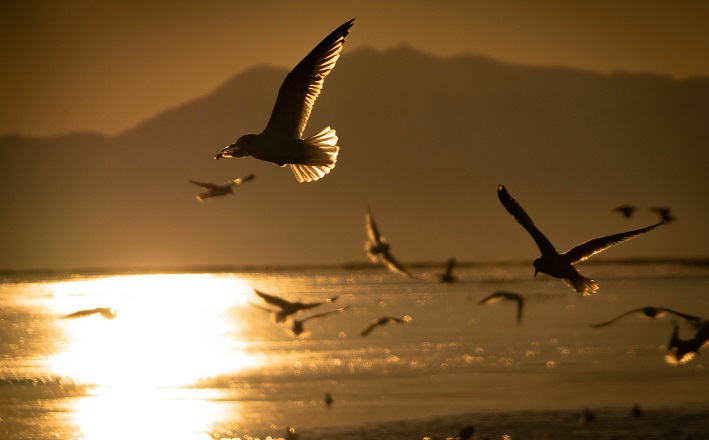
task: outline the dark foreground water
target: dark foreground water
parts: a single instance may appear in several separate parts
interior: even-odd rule
[[[453,437],[462,426],[473,425],[478,439],[626,439],[709,438],[709,379],[703,354],[684,365],[670,365],[664,361],[673,317],[651,320],[632,315],[599,330],[588,326],[642,306],[661,306],[705,317],[709,316],[709,267],[672,264],[586,264],[582,272],[597,279],[602,287],[595,296],[581,298],[558,280],[532,277],[532,266],[500,265],[461,267],[457,284],[437,284],[437,269],[417,270],[420,280],[407,279],[379,270],[316,269],[293,271],[204,274],[96,275],[7,274],[0,285],[0,439],[185,439],[286,437],[286,428],[293,426],[300,439],[412,439]],[[293,323],[277,324],[259,306],[272,308],[254,293],[253,288],[294,300],[313,302],[339,295],[337,300],[296,315],[298,319],[348,306],[346,311],[304,321],[305,332],[298,337],[287,331]],[[516,291],[527,298],[522,322],[517,326],[514,303],[477,304],[480,299],[496,290]],[[114,320],[95,315],[76,319],[62,319],[67,313],[107,306],[118,310]],[[361,331],[380,316],[406,317],[409,323],[383,325],[362,338]],[[681,336],[689,337],[694,329],[679,320]],[[328,392],[335,401],[328,407],[323,398]],[[630,413],[635,404],[641,413]]]

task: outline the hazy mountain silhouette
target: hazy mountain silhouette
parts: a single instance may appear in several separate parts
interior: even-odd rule
[[[679,220],[651,236],[607,253],[606,258],[630,256],[707,256],[709,235],[703,232],[709,212],[706,166],[709,161],[709,77],[675,79],[667,76],[619,73],[610,75],[568,69],[519,66],[468,55],[442,59],[403,46],[383,52],[367,49],[344,52],[311,116],[306,136],[327,125],[336,126],[341,148],[337,165],[328,178],[305,186],[272,164],[246,159],[214,162],[213,155],[241,134],[261,130],[267,120],[287,69],[259,66],[234,76],[211,94],[165,111],[120,135],[70,134],[50,139],[32,139],[11,135],[0,138],[0,183],[3,213],[0,217],[0,268],[297,263],[332,263],[364,260],[364,208],[368,202],[386,226],[401,262],[456,257],[460,260],[535,259],[535,246],[496,201],[497,184],[503,183],[516,193],[541,229],[553,233],[560,252],[586,238],[627,230],[630,221],[638,227],[653,223],[656,217],[647,212],[628,220],[607,213],[621,202],[644,206],[671,206]],[[254,172],[259,179],[239,194],[238,203],[229,199],[203,205],[194,200],[194,189],[188,180],[223,181]]]

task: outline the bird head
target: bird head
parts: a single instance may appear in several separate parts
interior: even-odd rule
[[[534,276],[536,277],[538,273],[539,271],[540,273],[541,264],[541,260],[540,258],[536,258],[538,259],[534,260],[533,265],[535,269]]]
[[[248,134],[240,137],[236,142],[225,147],[213,158],[216,160],[223,158],[242,157],[249,156],[248,149],[256,135],[252,134]]]

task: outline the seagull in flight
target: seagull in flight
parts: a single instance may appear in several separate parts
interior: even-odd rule
[[[398,262],[394,258],[390,252],[390,246],[384,237],[380,233],[368,207],[365,217],[365,225],[368,239],[365,245],[364,249],[371,262],[375,263],[380,260],[391,271],[403,275],[411,277],[412,275]]]
[[[636,211],[637,207],[632,205],[621,205],[616,207],[611,211],[616,212],[620,212],[624,217],[625,218],[631,218],[634,212]]]
[[[660,219],[664,222],[670,222],[676,220],[676,216],[675,218],[671,213],[671,209],[667,207],[652,207],[648,210],[656,212],[660,217]]]
[[[308,321],[312,319],[319,318],[343,312],[347,310],[350,306],[346,306],[341,308],[334,310],[313,315],[307,317],[301,320],[293,319],[292,326],[290,330],[293,335],[297,337],[304,333],[305,331],[303,324]]]
[[[280,88],[269,122],[262,133],[242,135],[236,142],[224,148],[214,157],[214,159],[250,156],[282,166],[289,165],[299,183],[319,180],[335,167],[339,148],[335,130],[327,127],[307,139],[302,137],[314,104],[322,89],[325,78],[335,66],[354,20],[354,18],[339,27],[329,35],[308,54],[286,77]]]
[[[229,194],[233,194],[232,186],[238,185],[251,180],[255,177],[255,174],[248,174],[250,175],[228,181],[221,184],[218,184],[189,180],[189,182],[202,187],[207,188],[207,190],[196,195],[196,197],[200,202],[215,197]]]
[[[593,280],[582,276],[573,266],[610,247],[633,238],[647,232],[664,223],[662,222],[646,227],[630,231],[602,237],[587,241],[560,255],[546,236],[536,227],[531,219],[515,199],[511,197],[503,185],[498,185],[498,197],[505,208],[527,231],[533,238],[540,250],[542,255],[534,261],[535,277],[539,271],[561,279],[578,293],[585,296],[596,292],[599,288],[597,283]]]
[[[336,301],[340,296],[334,296],[323,301],[310,303],[297,302],[292,302],[280,297],[273,295],[254,289],[255,293],[267,303],[279,308],[279,310],[273,310],[257,306],[270,312],[273,314],[275,322],[280,323],[284,322],[292,315],[300,311],[311,309],[326,303],[330,303]]]
[[[453,269],[456,265],[456,261],[454,257],[451,257],[448,261],[444,270],[444,272],[439,275],[439,279],[441,283],[448,283],[455,282],[457,278],[452,274]]]
[[[638,313],[646,317],[654,319],[660,318],[669,313],[686,320],[696,322],[700,320],[700,317],[686,314],[667,308],[661,307],[648,306],[646,307],[630,310],[608,321],[597,324],[592,324],[591,327],[598,328],[609,325],[626,316]]]
[[[389,322],[393,322],[401,324],[409,324],[414,320],[409,316],[407,315],[402,318],[395,317],[391,316],[384,316],[374,320],[361,332],[361,336],[365,337],[376,328],[388,324]]]
[[[691,339],[681,339],[678,334],[678,328],[677,321],[673,322],[673,332],[668,347],[668,353],[664,358],[667,363],[673,365],[685,364],[691,361],[698,354],[700,349],[709,343],[709,320],[704,320],[695,325],[698,330]]]
[[[63,316],[63,319],[73,319],[91,316],[97,314],[106,319],[114,319],[117,315],[117,309],[101,307],[98,308],[82,310]]]
[[[480,305],[495,303],[503,300],[514,301],[517,303],[517,322],[518,326],[521,323],[523,315],[523,310],[525,303],[525,298],[521,295],[517,293],[504,291],[497,291],[486,297],[482,299],[479,303]]]

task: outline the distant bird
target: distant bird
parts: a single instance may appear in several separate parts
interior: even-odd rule
[[[117,309],[101,307],[92,309],[82,310],[63,316],[64,319],[73,319],[91,316],[97,314],[106,319],[114,319],[117,315]]]
[[[597,419],[595,413],[588,408],[584,408],[581,419],[582,422],[589,423],[593,422]]]
[[[639,418],[643,416],[643,412],[639,404],[637,403],[636,403],[632,406],[631,411],[631,416],[635,418]]]
[[[635,309],[625,312],[610,320],[599,324],[592,324],[591,327],[598,328],[606,326],[613,323],[622,318],[628,315],[639,313],[643,316],[654,319],[662,317],[669,313],[689,321],[699,321],[701,318],[697,316],[690,315],[679,312],[668,308],[648,306],[646,307]]]
[[[611,211],[616,212],[620,212],[625,218],[629,218],[632,217],[633,213],[636,211],[637,207],[632,205],[621,205],[616,207]]]
[[[692,339],[680,339],[678,332],[678,326],[677,321],[673,322],[673,332],[668,347],[668,353],[664,358],[667,363],[673,365],[685,364],[693,360],[699,352],[700,349],[709,343],[709,320],[704,320],[694,326],[698,329]]]
[[[325,78],[335,66],[350,29],[353,24],[354,19],[343,24],[329,35],[308,54],[286,77],[280,88],[269,122],[262,133],[242,135],[236,142],[224,148],[216,155],[214,159],[250,156],[282,166],[290,165],[298,182],[311,182],[321,178],[335,167],[339,149],[335,130],[327,127],[310,137],[303,140],[302,136],[314,104],[322,89]]]
[[[456,281],[456,277],[452,273],[453,269],[456,265],[456,261],[454,257],[451,257],[448,261],[445,268],[443,273],[439,275],[439,279],[441,283],[450,283]]]
[[[455,437],[455,439],[464,440],[470,440],[473,436],[475,432],[475,428],[471,425],[462,426],[458,433],[457,437]]]
[[[671,213],[671,209],[666,207],[652,207],[648,210],[656,212],[660,217],[660,219],[664,222],[670,222],[676,220],[676,219]]]
[[[309,316],[301,320],[293,319],[292,325],[290,330],[293,335],[297,337],[305,332],[304,323],[312,319],[319,318],[343,312],[347,310],[350,307],[348,306],[335,310],[321,313]]]
[[[540,250],[542,255],[533,262],[535,273],[541,272],[561,279],[578,293],[584,295],[590,295],[598,290],[598,285],[594,280],[586,278],[579,274],[573,265],[583,261],[600,252],[612,246],[647,232],[664,223],[662,222],[643,228],[590,240],[579,245],[562,254],[558,253],[547,237],[536,227],[531,219],[519,204],[509,194],[503,185],[498,185],[498,197],[505,208],[527,231],[533,238]]]
[[[376,328],[388,324],[389,322],[393,322],[401,324],[409,324],[414,320],[409,316],[407,315],[402,318],[395,317],[389,316],[384,316],[377,319],[373,321],[361,332],[361,336],[365,337]]]
[[[324,397],[324,402],[326,406],[326,407],[330,408],[334,403],[334,399],[331,393],[329,392],[327,392]]]
[[[481,305],[494,303],[502,300],[506,300],[513,301],[517,303],[517,324],[521,323],[523,315],[523,310],[525,302],[525,298],[521,295],[517,293],[504,291],[497,291],[486,297],[482,299],[479,303]]]
[[[264,309],[272,313],[274,317],[275,322],[280,323],[285,322],[288,317],[300,311],[311,309],[318,306],[336,301],[340,296],[333,296],[323,301],[310,303],[305,303],[298,301],[292,302],[280,297],[273,295],[254,289],[254,292],[265,301],[270,304],[279,308],[279,310]]]
[[[207,190],[196,195],[196,198],[201,201],[207,200],[214,197],[230,194],[233,194],[232,186],[238,185],[251,180],[255,177],[254,173],[249,175],[219,184],[189,180],[193,184],[207,188]]]
[[[391,271],[403,275],[411,277],[412,275],[398,262],[394,258],[390,252],[390,246],[387,242],[384,236],[380,234],[369,208],[367,208],[365,219],[365,226],[368,238],[364,247],[365,252],[369,258],[374,263],[380,261]]]

